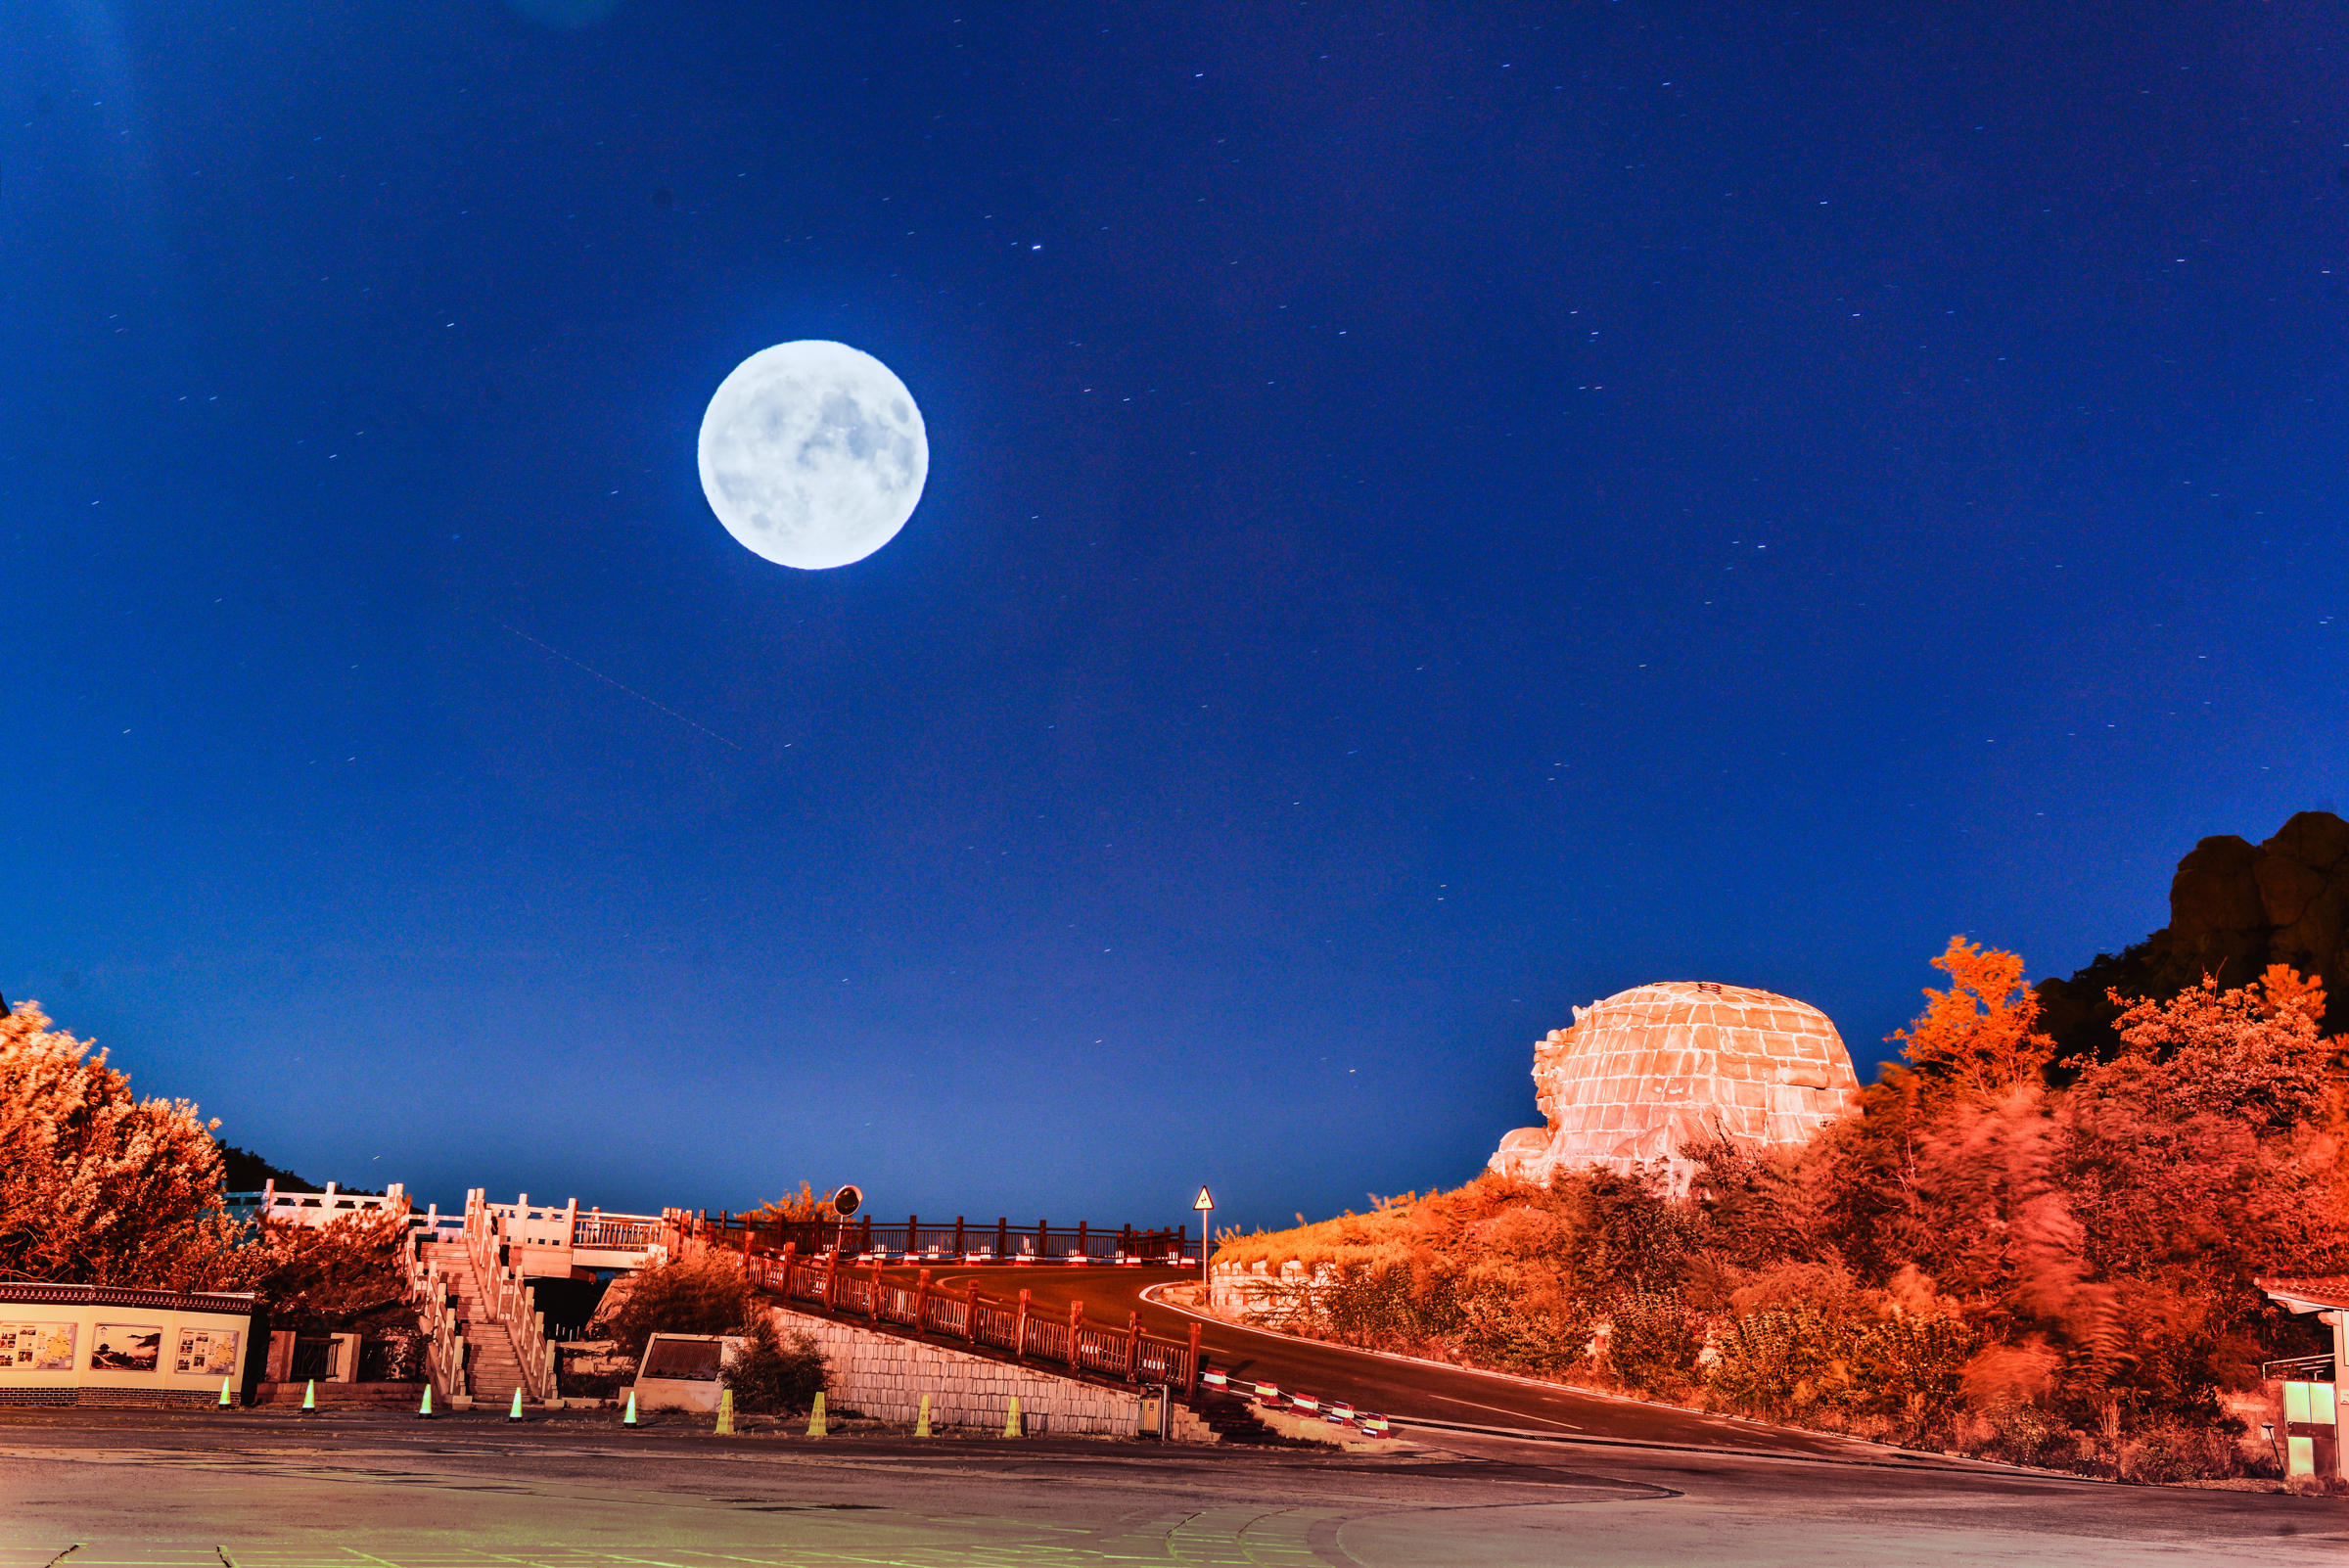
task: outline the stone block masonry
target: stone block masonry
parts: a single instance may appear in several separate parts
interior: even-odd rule
[[[1706,982],[1642,985],[1575,1011],[1575,1023],[1536,1043],[1533,1075],[1546,1127],[1512,1130],[1490,1162],[1491,1170],[1514,1179],[1545,1184],[1563,1168],[1662,1166],[1681,1189],[1695,1169],[1683,1151],[1717,1134],[1755,1150],[1796,1149],[1858,1103],[1858,1084],[1847,1052],[1831,1021],[1815,1007],[1771,992]]]
[[[1002,1432],[1010,1400],[1017,1396],[1029,1434],[1136,1437],[1142,1414],[1141,1393],[1060,1376],[1042,1369],[778,1307],[767,1308],[780,1335],[806,1334],[824,1355],[833,1375],[831,1403],[883,1421],[910,1425],[916,1418],[923,1394],[931,1396],[933,1426]],[[1174,1423],[1177,1440],[1213,1441],[1212,1431],[1179,1406]]]

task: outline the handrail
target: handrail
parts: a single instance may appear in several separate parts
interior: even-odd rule
[[[434,1393],[444,1402],[463,1390],[463,1371],[468,1346],[448,1304],[449,1288],[437,1264],[423,1259],[413,1240],[401,1248],[409,1294],[418,1305],[420,1325],[426,1336],[425,1371]]]
[[[1009,1352],[1015,1359],[1056,1361],[1075,1371],[1122,1380],[1166,1383],[1187,1397],[1196,1389],[1200,1366],[1200,1327],[1193,1323],[1187,1344],[1143,1334],[1137,1312],[1121,1327],[1085,1322],[1082,1301],[1072,1305],[1065,1318],[1034,1313],[1031,1291],[1024,1289],[1009,1303],[980,1295],[974,1282],[958,1295],[935,1290],[926,1268],[911,1284],[885,1276],[876,1263],[866,1268],[846,1267],[839,1253],[823,1254],[820,1261],[799,1259],[788,1244],[780,1254],[752,1254],[743,1263],[751,1282],[791,1302],[809,1302],[833,1314]]]
[[[507,1219],[482,1200],[478,1191],[469,1195],[465,1231],[468,1253],[482,1289],[484,1303],[492,1318],[506,1326],[530,1397],[543,1402],[555,1398],[557,1352],[546,1334],[544,1314],[535,1309],[533,1292],[515,1266],[500,1257],[507,1236]]]

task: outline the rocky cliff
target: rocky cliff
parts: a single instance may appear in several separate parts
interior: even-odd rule
[[[2116,954],[2101,954],[2068,979],[2039,982],[2044,1026],[2056,1041],[2059,1055],[2109,1055],[2116,1041],[2110,1025],[2117,1012],[2105,992],[2165,997],[2197,984],[2207,971],[2228,987],[2255,980],[2270,963],[2282,963],[2324,980],[2328,999],[2326,1034],[2349,1033],[2349,822],[2326,810],[2295,813],[2273,837],[2256,846],[2234,834],[2205,838],[2182,859],[2172,882],[2170,925]]]

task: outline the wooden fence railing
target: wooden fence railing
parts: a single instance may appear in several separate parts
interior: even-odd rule
[[[1193,1323],[1187,1344],[1143,1334],[1138,1314],[1130,1314],[1124,1327],[1085,1321],[1082,1300],[1071,1304],[1065,1317],[1033,1312],[1028,1289],[1008,1300],[984,1296],[974,1280],[957,1292],[935,1289],[926,1268],[910,1281],[886,1275],[878,1262],[864,1267],[844,1264],[838,1251],[805,1262],[788,1242],[780,1254],[754,1254],[744,1261],[752,1282],[788,1302],[811,1303],[837,1314],[1011,1353],[1015,1360],[1056,1362],[1074,1371],[1136,1382],[1166,1384],[1186,1398],[1195,1391],[1200,1364],[1200,1327]]]
[[[914,1262],[959,1263],[982,1256],[996,1262],[1105,1263],[1121,1260],[1181,1263],[1188,1245],[1187,1227],[1137,1229],[1130,1225],[1099,1228],[1088,1223],[1014,1225],[1004,1217],[991,1223],[957,1218],[949,1222],[924,1222],[915,1215],[902,1222],[877,1222],[869,1215],[849,1221],[757,1221],[749,1216],[729,1212],[700,1221],[714,1244],[741,1249],[745,1240],[779,1251],[788,1244],[806,1259],[839,1245],[853,1255],[886,1253]],[[681,1221],[695,1218],[692,1211],[674,1211]]]

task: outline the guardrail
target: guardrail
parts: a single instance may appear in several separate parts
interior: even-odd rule
[[[724,1210],[714,1220],[704,1211],[671,1211],[664,1218],[674,1223],[694,1226],[714,1244],[741,1250],[746,1244],[780,1251],[788,1245],[806,1259],[838,1247],[860,1257],[885,1254],[914,1262],[959,1263],[986,1260],[1000,1263],[1181,1263],[1188,1247],[1187,1227],[1138,1229],[1131,1225],[1101,1227],[1084,1222],[1057,1226],[1042,1221],[1032,1226],[1015,1226],[1004,1217],[990,1224],[957,1217],[952,1222],[924,1222],[912,1215],[904,1222],[877,1222],[869,1215],[851,1221],[760,1221]]]
[[[1164,1383],[1187,1396],[1195,1387],[1200,1364],[1200,1327],[1193,1323],[1187,1344],[1143,1334],[1137,1313],[1122,1327],[1085,1322],[1082,1301],[1072,1303],[1065,1318],[1032,1312],[1031,1292],[1023,1289],[1015,1300],[983,1296],[974,1280],[958,1293],[935,1290],[926,1268],[913,1282],[888,1277],[877,1261],[864,1269],[845,1268],[838,1251],[805,1262],[788,1243],[780,1254],[752,1254],[744,1267],[753,1283],[790,1302],[813,1302],[832,1314],[1009,1352],[1016,1360],[1057,1361],[1073,1371],[1135,1382]]]
[[[1221,1371],[1209,1370],[1202,1373],[1203,1386],[1249,1399],[1264,1409],[1311,1419],[1319,1419],[1328,1425],[1349,1426],[1374,1438],[1392,1435],[1392,1422],[1383,1414],[1359,1410],[1348,1401],[1325,1401],[1306,1393],[1283,1390],[1271,1382],[1237,1377]]]

